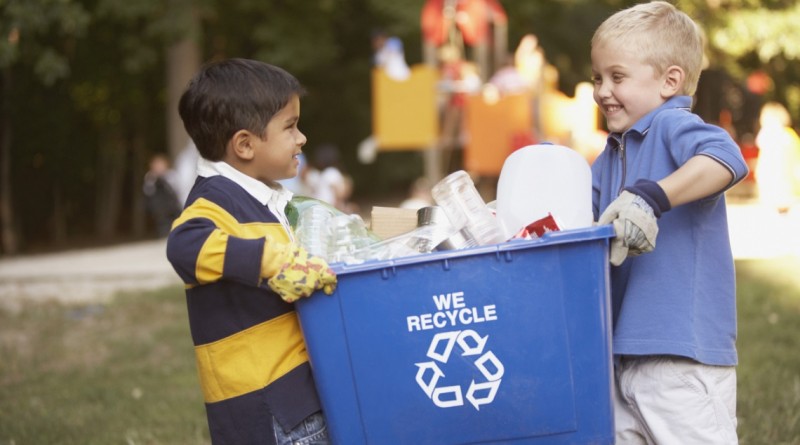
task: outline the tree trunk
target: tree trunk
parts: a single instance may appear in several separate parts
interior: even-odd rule
[[[11,144],[12,138],[10,120],[8,95],[11,90],[12,79],[10,69],[6,68],[3,72],[0,88],[0,94],[2,94],[2,100],[0,104],[0,240],[2,244],[2,252],[8,255],[12,255],[18,253],[18,237],[13,217],[12,184],[10,177],[11,173]]]
[[[145,138],[142,132],[138,132],[132,137],[131,158],[133,165],[131,168],[132,172],[131,181],[131,199],[129,200],[131,207],[131,217],[132,221],[131,228],[132,233],[137,239],[143,237],[146,231],[146,219],[144,198],[142,190],[143,180],[145,173]]]
[[[180,97],[188,83],[199,68],[200,64],[200,50],[193,32],[190,35],[170,46],[167,50],[166,64],[167,90],[167,108],[166,112],[168,139],[168,151],[173,161],[188,144],[190,139],[186,133],[178,113],[178,104]]]
[[[56,179],[53,186],[53,197],[54,201],[52,218],[51,221],[52,241],[54,245],[59,246],[64,244],[67,239],[67,212],[65,206],[65,202],[62,184],[60,179]]]
[[[104,140],[98,156],[97,195],[96,205],[95,226],[96,235],[102,240],[107,241],[112,240],[117,233],[120,213],[124,172],[125,151],[125,142],[117,130]]]

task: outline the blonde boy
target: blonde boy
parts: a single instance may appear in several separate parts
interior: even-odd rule
[[[616,234],[610,250],[615,368],[615,411],[617,444],[736,444],[736,318],[734,265],[729,240],[724,192],[746,176],[748,170],[737,145],[723,129],[705,123],[690,110],[703,63],[703,36],[695,22],[667,2],[650,2],[619,11],[602,23],[593,36],[591,52],[595,99],[605,117],[610,134],[605,149],[592,165],[594,213],[600,224],[613,224]]]

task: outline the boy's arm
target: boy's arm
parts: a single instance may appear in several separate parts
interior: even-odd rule
[[[659,184],[668,198],[670,205],[674,207],[701,199],[718,193],[730,185],[734,178],[733,173],[720,163],[710,157],[703,155],[698,155],[689,159],[684,165],[668,176],[658,181]]]
[[[175,222],[167,243],[167,257],[180,277],[189,285],[205,284],[223,280],[231,280],[258,287],[264,282],[285,300],[291,302],[302,296],[309,296],[315,289],[322,289],[327,293],[332,293],[336,284],[336,277],[325,262],[319,258],[311,257],[300,247],[294,244],[277,242],[269,235],[259,238],[237,236],[239,226],[235,219],[214,203],[201,198],[195,201]]]
[[[717,160],[705,155],[695,155],[673,173],[657,182],[649,180],[639,180],[632,186],[626,187],[622,194],[605,210],[599,219],[598,224],[613,224],[617,235],[611,242],[610,262],[618,266],[629,256],[633,256],[652,251],[655,247],[655,242],[658,232],[657,217],[674,207],[714,195],[722,191],[733,183],[735,174]]]

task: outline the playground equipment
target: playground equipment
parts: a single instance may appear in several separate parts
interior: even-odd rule
[[[407,79],[393,78],[377,66],[372,73],[373,136],[379,151],[423,151],[425,161],[425,176],[434,183],[445,176],[453,166],[448,165],[452,150],[463,149],[463,168],[475,176],[497,178],[505,160],[513,151],[524,146],[546,141],[571,147],[590,160],[603,145],[602,134],[598,129],[597,110],[591,96],[591,85],[579,85],[574,99],[557,90],[558,72],[546,60],[535,36],[529,33],[520,42],[513,55],[507,51],[507,15],[498,0],[428,0],[421,10],[421,27],[423,38],[423,63],[413,64]],[[494,76],[503,70],[518,75],[525,84],[524,90],[504,92],[495,87]]]
[[[492,72],[504,64],[507,50],[507,17],[504,9],[497,0],[428,0],[422,8],[421,17],[425,63],[433,66],[437,65],[437,50],[446,45],[454,45],[463,50],[465,46],[472,47],[474,54],[474,59],[479,68],[480,79],[487,80]]]
[[[376,68],[372,73],[373,109],[373,132],[378,142],[379,148],[383,150],[402,150],[427,149],[435,147],[439,132],[439,120],[437,110],[437,97],[436,84],[438,80],[438,73],[435,68],[424,65],[411,66],[409,77],[404,80],[394,79],[384,70]]]

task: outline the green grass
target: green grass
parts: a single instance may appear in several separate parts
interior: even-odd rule
[[[738,409],[740,440],[741,444],[776,445],[800,444],[800,259],[784,259],[780,260],[737,262],[739,310],[739,331],[738,344],[740,359],[738,371]]]
[[[121,295],[111,303],[101,305],[67,306],[53,303],[29,305],[16,312],[0,312],[0,445],[73,444],[77,445],[136,444],[210,444],[187,323],[183,291],[177,287],[134,295]],[[800,444],[800,260],[737,261],[739,282],[739,350],[740,354],[738,411],[740,442],[746,445]]]
[[[182,288],[171,288],[139,295],[123,295],[109,305],[67,306],[52,304],[29,306],[17,314],[0,314],[0,445],[55,444],[210,444],[192,350]]]

